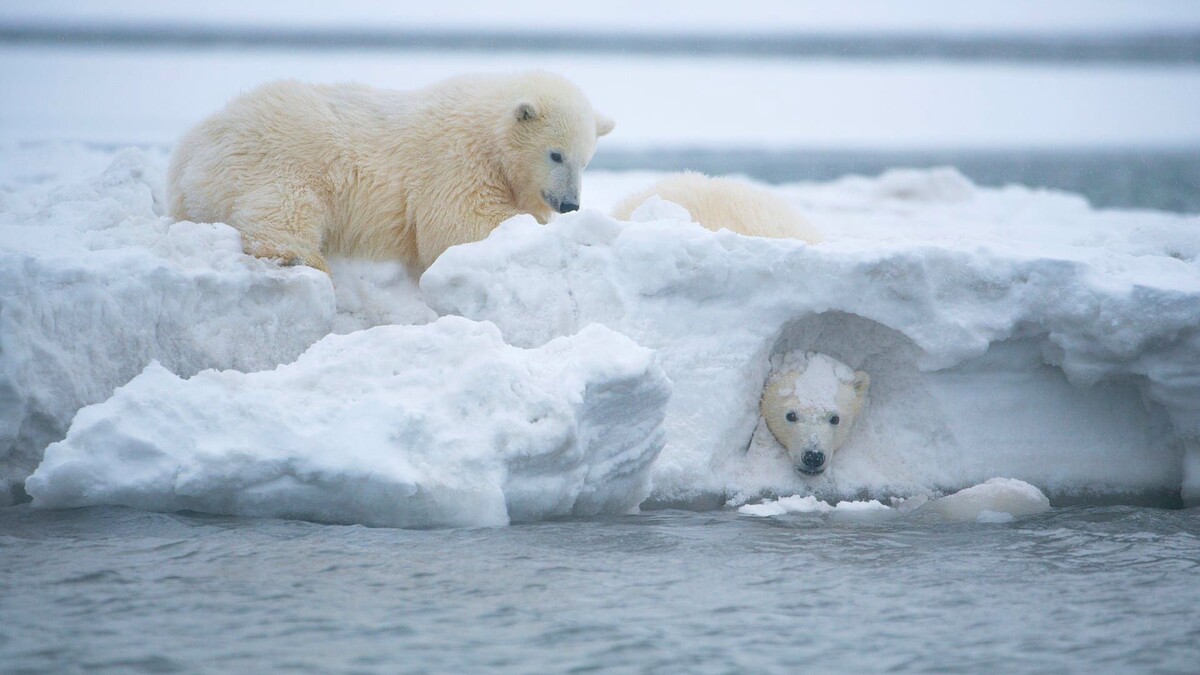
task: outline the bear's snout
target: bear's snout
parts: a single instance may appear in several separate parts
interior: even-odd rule
[[[557,213],[566,213],[579,210],[578,197],[569,195],[565,196],[560,199],[550,192],[546,191],[542,193],[543,200]]]
[[[799,471],[811,475],[815,475],[822,472],[826,459],[824,452],[808,450],[804,452],[801,457],[801,466],[797,467]]]

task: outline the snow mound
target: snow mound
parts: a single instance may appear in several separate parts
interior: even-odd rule
[[[655,351],[674,388],[666,416],[667,444],[653,469],[655,503],[744,503],[767,494],[810,494],[828,500],[948,493],[1002,474],[1030,482],[1056,498],[1200,498],[1200,218],[1160,213],[1095,211],[1077,196],[1019,188],[978,189],[951,169],[890,172],[882,176],[775,188],[827,235],[821,246],[706,231],[671,202],[648,202],[635,223],[620,223],[592,211],[565,215],[544,227],[522,217],[505,223],[484,242],[452,248],[415,284],[399,264],[333,260],[334,280],[308,268],[284,268],[242,254],[237,232],[222,224],[173,223],[162,215],[164,153],[101,150],[67,144],[33,151],[1,150],[0,191],[0,505],[26,498],[22,485],[50,443],[62,439],[79,408],[105,400],[153,361],[184,379],[206,369],[256,372],[290,362],[320,338],[382,324],[423,323],[442,313],[495,322],[511,345],[534,348],[598,322]],[[797,476],[758,415],[758,401],[773,359],[792,353],[820,352],[872,376],[868,407],[825,474],[813,480]],[[630,173],[591,177],[590,200],[613,203],[659,176]]]
[[[45,446],[62,438],[74,414],[85,405],[102,401],[154,360],[184,378],[207,368],[253,371],[288,363],[329,332],[346,333],[377,325],[426,323],[437,317],[400,264],[331,259],[335,284],[325,275],[306,267],[285,268],[243,254],[238,232],[223,224],[176,223],[164,216],[163,155],[130,149],[115,153],[66,144],[0,152],[5,169],[0,176],[0,506],[23,499],[22,483],[40,460]]]
[[[984,483],[932,501],[925,508],[952,522],[1006,522],[1016,518],[1039,514],[1049,510],[1050,503],[1047,497],[1034,486],[1022,481],[1006,478],[992,478]]]
[[[164,511],[182,510],[386,526],[489,526],[575,514],[622,513],[635,509],[648,493],[649,467],[663,445],[662,423],[670,388],[652,352],[599,325],[531,351],[505,345],[495,327],[449,316],[424,327],[379,327],[320,340],[293,363],[262,372],[204,371],[184,381],[155,362],[105,402],[80,410],[65,439],[48,447],[42,463],[25,484],[35,507],[56,508],[109,504]]]
[[[73,415],[83,405],[102,401],[154,359],[184,377],[210,367],[253,371],[295,359],[304,349],[331,330],[335,313],[334,291],[326,276],[307,268],[285,269],[242,255],[238,233],[224,224],[175,223],[162,216],[162,168],[144,152],[128,149],[117,154],[107,169],[91,181],[9,191],[0,209],[0,506],[20,500],[22,482],[40,459],[43,448],[62,437]]]
[[[1200,452],[1200,275],[1200,218],[1148,212],[1096,212],[1074,197],[1022,189],[982,190],[946,169],[788,188],[787,195],[830,237],[825,245],[745,237],[673,219],[670,207],[648,208],[643,222],[621,223],[592,210],[560,216],[545,227],[524,216],[506,221],[483,242],[452,248],[419,281],[427,302],[439,312],[495,322],[511,344],[533,347],[597,321],[656,351],[675,388],[667,415],[668,443],[654,469],[654,501],[669,504],[708,504],[716,494],[746,501],[765,494],[810,493],[833,499],[867,493],[875,497],[955,491],[1000,474],[1019,478],[1061,497],[1168,499],[1200,489],[1199,461],[1182,461]],[[761,432],[758,404],[772,357],[794,351],[820,351],[872,377],[869,405],[844,448],[822,477],[805,479],[790,469],[771,434]]]
[[[681,222],[696,222],[687,209],[680,205],[666,200],[654,193],[648,198],[629,215],[632,222],[649,222],[659,220],[675,220]]]

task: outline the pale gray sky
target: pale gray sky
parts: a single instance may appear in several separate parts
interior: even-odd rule
[[[1200,0],[903,0],[733,0],[720,2],[613,0],[603,2],[458,0],[403,2],[376,0],[341,0],[334,2],[263,0],[152,1],[145,0],[10,0],[0,5],[0,22],[217,23],[263,26],[426,28],[459,28],[511,30],[632,31],[662,33],[689,32],[769,32],[1032,33],[1055,32],[1114,33],[1200,30]]]

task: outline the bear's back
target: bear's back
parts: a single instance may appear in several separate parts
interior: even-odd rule
[[[638,193],[622,202],[613,212],[613,216],[621,220],[629,220],[635,210],[650,197],[654,195],[684,207],[695,221],[710,230],[728,229],[742,235],[775,238],[796,238],[813,244],[821,239],[807,222],[782,198],[765,189],[734,179],[707,176],[696,172],[685,172],[667,176],[648,189]]]

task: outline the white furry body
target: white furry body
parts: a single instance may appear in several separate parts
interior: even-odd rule
[[[356,84],[314,85],[291,81],[269,83],[239,97],[191,130],[176,147],[168,172],[169,209],[175,219],[227,223],[242,232],[246,252],[328,270],[323,254],[398,260],[421,271],[450,245],[483,239],[498,223],[525,212],[544,222],[552,212],[545,196],[566,194],[573,178],[578,193],[578,173],[591,157],[597,136],[611,129],[612,122],[596,114],[582,92],[562,78],[543,72],[508,76],[462,76],[413,91],[387,91]],[[547,147],[569,154],[569,167],[549,165]]]
[[[728,229],[734,232],[749,236],[798,239],[811,243],[820,242],[820,235],[785,200],[767,190],[735,179],[712,177],[693,172],[685,172],[667,176],[652,186],[627,198],[616,207],[612,215],[619,220],[630,220],[634,211],[650,197],[654,195],[684,207],[695,221],[710,230]]]

